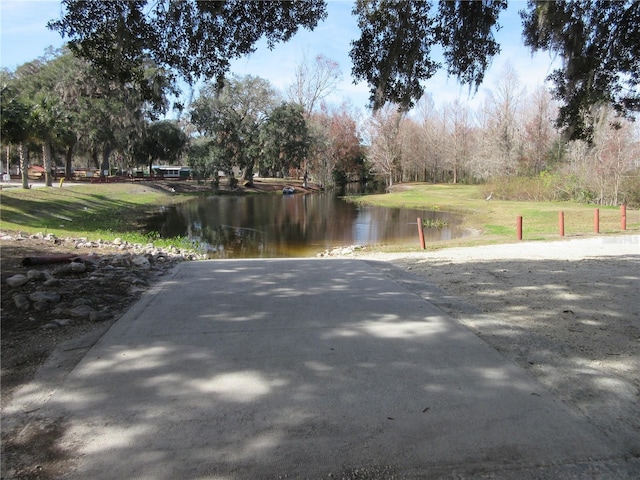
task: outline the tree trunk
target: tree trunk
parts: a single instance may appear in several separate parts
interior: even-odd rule
[[[22,181],[22,189],[29,189],[28,176],[28,167],[27,156],[25,155],[23,143],[19,143],[18,147],[19,161],[21,175]]]
[[[110,154],[112,150],[109,144],[105,144],[103,148],[102,157],[102,161],[100,167],[100,176],[103,177],[108,175],[110,170],[109,159]]]
[[[67,180],[71,180],[72,176],[72,159],[73,145],[70,145],[67,149],[65,156],[65,177]]]
[[[241,184],[245,184],[251,186],[253,186],[253,162],[249,161],[246,165],[245,169],[243,171],[241,178]]]
[[[43,167],[45,171],[45,187],[52,187],[52,168],[51,149],[51,145],[49,141],[45,140],[42,147],[43,155]]]
[[[7,161],[6,174],[9,175],[10,175],[10,150],[11,146],[9,143],[7,146]],[[8,177],[9,179],[11,178],[9,177]]]

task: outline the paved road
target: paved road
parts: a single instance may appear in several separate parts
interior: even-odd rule
[[[83,359],[51,399],[48,407],[64,418],[64,446],[80,451],[73,479],[203,479],[352,478],[357,479],[488,478],[605,478],[614,478],[621,454],[588,422],[468,330],[364,260],[239,260],[184,263],[138,302]]]

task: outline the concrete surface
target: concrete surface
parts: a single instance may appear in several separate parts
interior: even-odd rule
[[[51,399],[48,407],[64,418],[64,447],[80,451],[73,479],[201,479],[354,478],[360,479],[485,478],[633,478],[630,468],[640,470],[637,459],[628,460],[588,422],[468,330],[376,268],[375,264],[359,260],[274,260],[199,261],[180,265],[121,318],[83,359]]]

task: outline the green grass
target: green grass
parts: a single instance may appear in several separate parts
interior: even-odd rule
[[[20,231],[26,233],[40,232],[53,234],[60,237],[85,237],[92,240],[100,238],[104,240],[112,240],[118,237],[133,243],[153,243],[159,246],[173,245],[185,248],[189,242],[185,238],[159,239],[157,235],[147,235],[140,233],[140,220],[161,206],[185,200],[192,197],[178,195],[174,196],[148,186],[137,184],[93,184],[83,186],[24,189],[5,189],[0,192],[0,229],[4,231]]]
[[[51,233],[59,237],[85,237],[92,240],[112,240],[117,237],[133,243],[153,243],[159,246],[174,245],[181,248],[189,248],[189,242],[187,238],[159,239],[157,234],[140,234],[140,220],[163,205],[184,201],[194,197],[187,195],[172,195],[151,185],[128,183],[124,184],[95,184],[60,188],[8,189],[0,191],[0,230],[30,233]],[[480,234],[462,239],[439,242],[429,248],[463,245],[476,245],[516,241],[516,217],[523,216],[523,240],[546,240],[559,238],[558,212],[564,211],[566,237],[593,234],[594,205],[585,205],[569,202],[514,202],[498,200],[484,201],[487,194],[482,186],[414,184],[402,184],[391,194],[346,197],[351,201],[382,206],[442,211],[460,214],[463,218],[463,225]],[[620,209],[616,207],[600,207],[600,233],[605,234],[620,233]],[[627,233],[640,233],[640,211],[627,209]],[[386,248],[405,251],[415,249],[415,245],[395,246]]]
[[[620,226],[620,207],[601,207],[570,202],[533,202],[492,200],[488,202],[485,199],[488,194],[484,186],[472,185],[438,185],[417,183],[397,185],[392,193],[373,195],[348,197],[349,200],[357,203],[400,208],[412,208],[424,210],[444,211],[458,214],[463,217],[463,225],[480,233],[481,235],[455,241],[447,241],[447,245],[500,243],[514,241],[517,237],[517,216],[523,216],[523,240],[546,240],[559,238],[559,212],[563,211],[565,220],[565,237],[594,234],[594,209],[599,208],[600,224],[600,234],[622,233]],[[640,230],[640,211],[627,208],[627,232],[637,234]]]

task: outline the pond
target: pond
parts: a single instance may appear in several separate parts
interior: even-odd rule
[[[178,205],[165,207],[148,221],[147,232],[157,232],[164,238],[180,236],[186,237],[205,247],[210,258],[267,258],[312,256],[325,250],[348,245],[404,244],[411,243],[419,245],[417,222],[418,216],[440,228],[425,228],[425,241],[444,240],[467,236],[468,232],[461,228],[459,216],[441,212],[362,206],[346,201],[332,192],[285,195],[276,194],[254,195],[216,195],[196,198]]]

